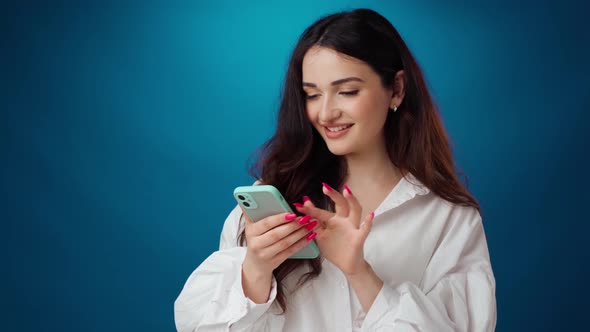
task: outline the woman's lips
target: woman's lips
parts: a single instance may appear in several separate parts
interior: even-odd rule
[[[324,130],[326,137],[331,138],[339,138],[347,134],[353,125],[346,125],[349,127],[338,131],[336,131],[334,132],[329,130],[328,127],[324,126]],[[339,127],[341,126],[330,126],[330,128],[334,128]]]

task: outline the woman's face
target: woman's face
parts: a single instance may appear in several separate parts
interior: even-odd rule
[[[377,148],[384,148],[384,141],[383,128],[389,109],[396,101],[393,95],[393,89],[384,88],[378,75],[365,63],[357,59],[349,57],[328,48],[314,46],[304,56],[302,66],[303,86],[306,96],[306,109],[308,118],[325,141],[330,151],[337,155],[361,154]]]

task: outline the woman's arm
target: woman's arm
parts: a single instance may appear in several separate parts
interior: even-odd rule
[[[364,320],[363,331],[371,331],[381,328],[391,331],[405,330],[426,331],[494,331],[496,322],[495,280],[492,271],[481,218],[474,209],[470,218],[459,220],[452,226],[441,241],[430,262],[420,286],[407,282],[397,285],[384,285],[376,297]]]
[[[238,246],[236,240],[239,228],[239,222],[241,211],[237,206],[230,214],[225,222],[220,241],[220,250],[213,253],[191,274],[176,301],[174,308],[177,331],[266,331],[266,313],[276,295],[276,281],[272,278],[268,301],[261,304],[254,303],[245,296],[242,286],[242,266],[246,253],[246,248]]]

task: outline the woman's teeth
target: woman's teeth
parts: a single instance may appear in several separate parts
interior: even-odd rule
[[[331,132],[335,132],[343,130],[348,128],[352,126],[353,125],[342,125],[344,126],[332,127],[325,127]]]

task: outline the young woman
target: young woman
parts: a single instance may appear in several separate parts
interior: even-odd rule
[[[395,28],[382,16],[372,10],[361,9],[323,17],[305,30],[293,52],[286,77],[276,132],[263,149],[253,173],[260,182],[276,186],[300,215],[279,214],[254,223],[245,218],[238,207],[231,212],[222,231],[220,249],[207,258],[191,275],[175,303],[175,318],[178,331],[493,331],[496,323],[495,284],[478,204],[457,178],[448,140],[418,64]],[[307,260],[286,259],[314,238],[320,249],[321,257]]]

